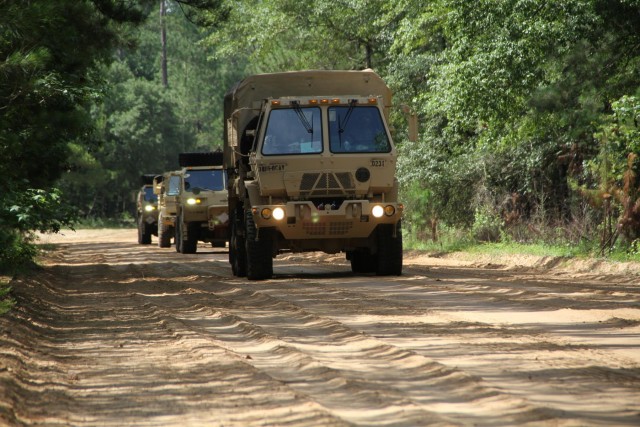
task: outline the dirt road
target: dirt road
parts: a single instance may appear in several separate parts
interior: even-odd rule
[[[551,260],[522,259],[519,266],[481,260],[441,259],[407,253],[402,277],[354,276],[344,258],[321,255],[292,255],[276,258],[274,279],[256,283],[232,277],[226,252],[201,245],[196,255],[181,255],[170,249],[137,245],[135,230],[72,231],[48,239],[59,247],[43,260],[44,267],[34,275],[12,283],[18,305],[10,314],[0,318],[0,425],[141,426],[303,426],[540,425],[544,426],[605,425],[640,425],[640,269],[633,266],[606,267],[601,264],[561,265]]]

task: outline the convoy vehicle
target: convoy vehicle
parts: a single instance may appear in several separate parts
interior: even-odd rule
[[[179,192],[180,179],[178,175],[179,171],[167,172],[154,178],[154,190],[158,198],[158,247],[165,248],[171,246],[171,239],[174,235],[175,231],[177,203],[176,203]]]
[[[153,189],[153,181],[154,175],[146,174],[141,176],[142,186],[138,192],[136,199],[136,218],[138,233],[138,244],[150,244],[152,235],[158,236],[158,198]]]
[[[273,258],[283,252],[322,251],[328,253],[345,253],[354,273],[374,272],[379,275],[400,275],[402,271],[402,245],[401,220],[403,205],[398,202],[398,183],[395,176],[397,155],[387,123],[391,106],[391,90],[373,70],[358,71],[303,71],[253,75],[235,84],[224,97],[224,164],[228,174],[230,227],[229,258],[234,275],[256,280],[272,278]]]
[[[222,151],[202,153],[180,153],[179,162],[182,169],[176,174],[179,178],[176,206],[175,237],[176,250],[181,253],[196,253],[198,240],[209,243],[214,247],[225,247],[228,236],[228,229],[229,219],[227,202],[226,174],[222,166]]]

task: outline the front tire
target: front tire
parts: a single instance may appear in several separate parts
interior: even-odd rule
[[[180,221],[182,228],[186,225],[187,231],[187,239],[183,239],[181,242],[181,253],[186,254],[194,254],[197,250],[198,234],[199,228],[198,230],[199,223],[189,223],[185,224],[184,222]]]
[[[177,253],[182,253],[182,222],[177,220],[175,225],[174,234],[175,249]]]
[[[357,274],[368,273],[374,272],[376,268],[376,258],[366,250],[354,250],[350,255],[350,259],[352,272]]]
[[[243,221],[242,220],[243,210],[240,208],[236,208],[231,223],[229,243],[229,261],[231,265],[234,276],[239,277],[245,277],[247,274],[247,268],[245,242],[245,236],[241,234]]]
[[[401,223],[399,220],[395,225],[389,224],[379,225],[377,231],[377,252],[376,275],[402,275],[403,252],[403,248],[401,227]]]
[[[160,216],[158,222],[158,246],[161,248],[167,248],[171,246],[171,235],[166,231],[169,231],[165,229],[164,220],[162,216]]]
[[[138,220],[138,244],[151,244],[151,233],[150,228],[144,220],[141,215]]]
[[[272,255],[273,237],[273,228],[263,228],[258,230],[255,224],[251,211],[247,210],[245,214],[245,221],[246,239],[245,243],[246,249],[247,278],[250,280],[261,280],[270,279],[273,275],[273,259]]]

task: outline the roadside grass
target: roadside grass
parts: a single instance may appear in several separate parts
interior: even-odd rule
[[[10,295],[11,288],[9,285],[9,281],[4,279],[5,278],[0,278],[0,316],[6,313],[15,305],[15,301]]]
[[[405,249],[410,249],[439,254],[462,252],[491,255],[528,255],[544,257],[571,258],[586,258],[604,259],[616,262],[640,262],[640,243],[625,246],[620,243],[603,255],[600,250],[599,243],[591,241],[584,241],[577,245],[569,242],[557,242],[552,243],[544,242],[523,243],[511,241],[506,237],[497,242],[484,242],[476,240],[470,233],[457,230],[447,229],[439,235],[438,241],[429,240],[421,240],[407,233],[403,236]]]
[[[115,229],[134,228],[136,227],[135,219],[129,216],[121,218],[91,218],[83,219],[75,223],[74,226],[75,229],[90,229],[111,228]]]

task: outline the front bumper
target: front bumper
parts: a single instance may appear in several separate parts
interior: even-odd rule
[[[289,240],[300,239],[345,238],[367,238],[379,224],[395,224],[402,218],[403,204],[392,202],[371,202],[367,200],[346,200],[338,207],[329,205],[317,207],[310,201],[290,202],[280,205],[261,205],[252,207],[253,218],[257,227],[272,227],[281,232],[284,238]],[[276,208],[284,209],[285,217],[279,220],[275,219],[273,213]],[[373,214],[381,209],[382,213],[379,217]]]
[[[209,229],[212,229],[220,227],[224,227],[228,226],[229,222],[228,208],[225,204],[224,206],[208,206],[208,223]]]

